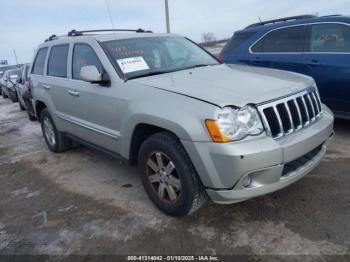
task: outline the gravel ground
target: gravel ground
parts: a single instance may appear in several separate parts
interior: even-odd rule
[[[18,104],[12,104],[9,99],[0,98],[0,254],[43,254],[56,255],[87,254],[195,254],[230,255],[234,254],[253,255],[305,255],[299,259],[306,262],[312,255],[321,260],[329,260],[331,255],[338,255],[337,260],[346,259],[345,255],[350,255],[350,132],[350,121],[337,121],[335,126],[336,136],[324,160],[313,172],[298,182],[278,192],[235,205],[218,205],[210,203],[194,215],[179,219],[168,217],[159,212],[148,199],[139,180],[137,169],[123,165],[117,160],[92,150],[82,147],[60,154],[54,154],[48,151],[41,133],[40,125],[36,122],[29,122],[25,113],[20,111]],[[289,261],[289,256],[278,257]],[[272,258],[263,256],[263,260]]]

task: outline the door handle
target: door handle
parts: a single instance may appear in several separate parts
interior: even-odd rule
[[[42,85],[44,89],[48,90],[52,87],[51,86],[43,84],[44,85]]]
[[[307,64],[310,64],[308,65],[314,66],[318,66],[322,64],[317,60],[313,60]]]
[[[72,95],[73,96],[79,96],[80,94],[80,92],[73,90],[68,90],[68,94]]]

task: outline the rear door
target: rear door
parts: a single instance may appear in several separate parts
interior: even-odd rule
[[[69,79],[67,78],[68,66],[69,44],[59,44],[51,47],[49,54],[47,65],[47,71],[45,81],[43,81],[43,88],[49,96],[49,100],[51,104],[49,108],[54,112],[50,112],[56,119],[55,123],[61,131],[68,131],[72,128],[64,121],[61,119],[68,117],[69,108],[70,106],[67,102],[68,97],[67,93],[67,89],[69,84]]]
[[[255,66],[267,67],[296,72],[300,72],[300,64],[302,60],[302,54],[304,47],[305,38],[305,34],[306,26],[293,26],[290,27],[278,29],[271,31],[264,36],[255,44],[250,48],[251,56],[249,64]]]
[[[83,66],[94,65],[100,73],[106,72],[99,58],[94,49],[90,44],[84,43],[75,43],[73,48],[72,59],[72,66],[70,86],[66,91],[69,97],[68,101],[72,105],[70,113],[70,117],[75,126],[71,133],[76,136],[93,144],[104,148],[114,152],[118,152],[118,143],[119,137],[117,113],[118,113],[117,91],[115,86],[105,86],[94,84],[81,80],[80,71]]]
[[[345,24],[331,23],[324,23],[320,24],[313,24],[308,27],[308,40],[307,49],[303,56],[302,73],[312,76],[316,81],[323,101],[335,111],[342,112],[350,112],[350,26]]]

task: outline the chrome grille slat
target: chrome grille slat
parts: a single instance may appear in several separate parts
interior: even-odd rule
[[[273,109],[276,115],[278,122],[280,131],[278,135],[276,136],[283,136],[284,132],[284,131],[280,115],[276,107],[274,105]]]
[[[306,95],[307,100],[308,99],[311,106],[312,115],[311,119],[314,120],[315,120],[316,114],[315,109],[310,96],[310,93]]]
[[[303,128],[316,121],[320,117],[322,110],[320,99],[317,90],[309,88],[311,89],[303,91],[282,99],[258,106],[258,110],[262,116],[262,119],[267,130],[267,134],[271,136],[275,139],[282,137],[295,132]]]
[[[307,122],[304,124],[307,125],[309,124],[311,120],[309,110],[306,103],[304,96],[301,96],[301,99],[303,103],[303,108],[304,106],[307,118]]]
[[[297,109],[298,115],[300,121],[300,125],[296,128],[298,129],[302,128],[303,124],[303,122],[299,106],[296,100],[297,99],[293,99],[293,101]]]
[[[319,107],[319,105],[317,101],[317,94],[314,93],[316,92],[312,92],[312,94],[311,94],[315,103],[317,110],[317,114],[318,116],[321,110]]]
[[[295,128],[294,129],[294,124],[292,116],[288,103],[287,102],[285,103],[284,104],[288,114],[291,128],[289,132],[289,133],[293,132]]]

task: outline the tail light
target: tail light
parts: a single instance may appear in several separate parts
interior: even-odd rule
[[[215,55],[216,58],[218,62],[223,63],[224,63],[223,57],[220,55]]]

